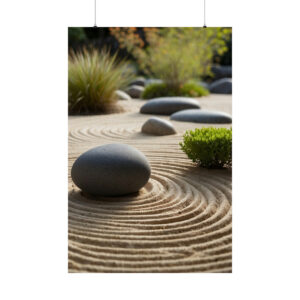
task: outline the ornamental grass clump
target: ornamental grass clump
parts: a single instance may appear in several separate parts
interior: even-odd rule
[[[107,50],[103,50],[100,52],[95,49],[90,51],[85,49],[80,52],[73,52],[69,55],[68,88],[69,92],[68,99],[69,113],[76,113],[82,114],[91,113],[95,113],[104,111],[116,101],[115,91],[126,87],[132,79],[132,72],[125,61],[118,61],[117,54],[111,56]]]
[[[217,168],[228,167],[232,165],[232,129],[220,128],[201,128],[203,129],[198,129],[186,131],[183,137],[183,141],[180,145],[182,150],[187,154],[187,156],[200,166],[207,168]]]

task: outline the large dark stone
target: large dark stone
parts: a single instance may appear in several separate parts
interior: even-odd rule
[[[209,89],[211,93],[222,94],[232,94],[232,79],[230,78],[224,78],[217,80],[212,83],[209,85]]]
[[[195,109],[188,109],[190,110],[185,110],[175,113],[170,116],[171,120],[187,122],[202,123],[222,124],[227,123],[232,123],[232,117],[228,114],[224,112],[216,111],[210,111]]]
[[[184,97],[163,97],[159,98],[156,98],[148,100],[148,102],[141,107],[140,112],[140,113],[147,114],[151,114],[170,115],[181,110],[188,109],[196,108],[199,109],[200,107],[199,103],[195,99]]]
[[[146,121],[142,127],[141,131],[144,133],[162,136],[165,135],[171,135],[176,133],[175,129],[171,122],[159,118],[153,117],[152,117]]]
[[[151,172],[150,166],[144,154],[131,146],[123,144],[108,144],[91,149],[79,156],[72,166],[71,175],[74,183],[83,191],[91,195],[112,196],[118,196],[136,192],[148,182]]]
[[[131,85],[133,86],[129,86],[126,90],[126,93],[133,98],[141,98],[141,96],[145,88],[141,86],[135,85]]]

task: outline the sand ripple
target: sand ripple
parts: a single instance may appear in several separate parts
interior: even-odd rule
[[[73,184],[69,175],[69,272],[231,272],[231,170],[205,170],[194,166],[185,156],[177,144],[182,138],[182,133],[186,128],[186,124],[175,124],[178,134],[174,136],[162,137],[150,137],[140,133],[141,124],[148,118],[144,116],[137,120],[129,114],[123,114],[122,119],[116,120],[116,115],[93,117],[89,119],[80,118],[72,121],[69,130],[69,170],[78,155],[90,148],[107,143],[118,142],[133,145],[146,155],[151,165],[152,171],[151,178],[145,187],[135,194],[124,197],[104,198],[85,197]]]

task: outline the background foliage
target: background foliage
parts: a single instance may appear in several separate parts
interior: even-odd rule
[[[231,64],[231,41],[231,28],[194,28],[182,27],[166,28],[150,27],[112,27],[108,28],[78,27],[70,27],[69,32],[69,109],[70,113],[82,113],[104,111],[108,104],[114,102],[114,90],[123,88],[129,83],[129,79],[133,73],[162,80],[163,84],[155,84],[147,86],[143,95],[145,99],[164,96],[182,96],[199,97],[208,94],[208,91],[196,82],[200,79],[210,81],[212,74],[210,70],[213,63],[226,63]],[[96,49],[89,52],[85,49]]]
[[[149,28],[139,27],[125,27],[121,28],[115,27],[104,27],[100,28],[88,27],[69,27],[69,50],[75,51],[84,47],[93,47],[99,49],[106,47],[110,49],[112,53],[118,52],[118,57],[131,59],[136,64],[136,60],[133,55],[126,50],[126,47],[123,47],[122,42],[118,40],[118,32],[125,32],[126,35],[122,36],[131,39],[136,39],[135,43],[145,48],[149,45],[146,36],[147,31],[151,30],[158,31],[162,28],[154,27]],[[214,53],[213,58],[213,63],[224,65],[232,65],[231,46],[231,28],[219,28],[229,32],[226,38],[225,43],[228,50],[222,54]],[[206,28],[206,30],[210,30],[212,28]],[[142,70],[138,71],[143,74]],[[198,28],[196,29],[200,30],[203,28]]]
[[[171,87],[164,83],[156,83],[148,85],[145,89],[142,95],[143,100],[144,99],[149,99],[158,97],[175,96],[195,97],[199,97],[204,96],[209,94],[209,91],[202,86],[196,83],[191,81],[186,83],[181,86],[179,90],[175,89]]]
[[[213,61],[214,55],[223,55],[227,50],[227,46],[226,41],[230,40],[231,29],[225,28],[200,28],[174,27],[161,29],[153,28],[144,28],[146,44],[136,32],[134,28],[111,28],[110,31],[117,39],[121,48],[124,48],[135,57],[141,70],[147,75],[162,79],[169,88],[179,93],[179,89],[190,79],[211,75],[210,68]]]

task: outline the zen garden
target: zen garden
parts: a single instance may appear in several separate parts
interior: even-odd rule
[[[232,60],[231,52],[232,28],[191,28],[187,27],[161,28],[128,27],[94,28],[70,27],[69,32],[68,92],[69,154],[68,194],[69,202],[69,272],[232,272],[232,210],[231,199],[232,165]]]

